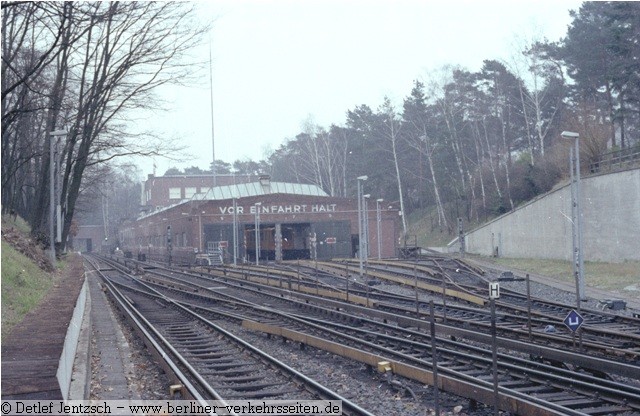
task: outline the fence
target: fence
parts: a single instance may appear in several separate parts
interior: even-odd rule
[[[621,170],[636,166],[640,166],[640,146],[633,146],[635,147],[618,150],[606,153],[601,156],[600,160],[589,165],[589,169],[590,173],[601,173]]]

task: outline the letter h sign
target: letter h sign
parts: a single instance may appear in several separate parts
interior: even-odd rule
[[[500,290],[499,283],[497,282],[490,282],[489,285],[489,298],[492,299],[498,299],[500,296]]]

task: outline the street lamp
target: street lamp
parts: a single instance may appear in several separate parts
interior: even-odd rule
[[[255,210],[255,247],[256,265],[259,265],[260,245],[260,236],[259,232],[260,222],[260,215],[259,210],[262,202],[258,202],[254,204]]]
[[[573,270],[576,281],[576,289],[577,307],[580,311],[580,300],[586,300],[585,291],[582,234],[582,227],[580,199],[580,164],[579,141],[579,133],[568,131],[562,131],[561,137],[567,139],[574,139],[574,148],[570,149],[571,190],[572,198],[572,224],[573,246]]]
[[[237,262],[238,248],[237,244],[238,236],[238,230],[237,207],[237,201],[235,197],[233,199],[233,262],[234,266],[237,266]],[[235,180],[235,175],[234,178]]]
[[[367,180],[368,176],[365,175],[357,177],[357,187],[358,209],[358,222],[359,244],[358,252],[359,264],[359,270],[360,276],[363,276],[363,215],[362,210],[363,206],[362,195],[362,182]]]
[[[52,265],[55,269],[55,241],[61,242],[61,208],[58,194],[60,190],[56,188],[56,177],[59,173],[59,158],[58,149],[59,137],[66,136],[68,131],[64,130],[56,130],[49,133],[50,139],[50,158],[49,162],[50,180],[50,204],[49,211],[50,257]],[[54,237],[54,221],[57,222],[57,235]],[[54,220],[54,215],[57,219],[57,221]]]
[[[377,246],[378,260],[382,259],[381,258],[381,211],[380,204],[385,200],[381,198],[380,198],[376,200],[376,209],[377,231]]]
[[[366,264],[368,264],[369,248],[369,229],[368,206],[368,202],[371,196],[370,194],[364,194],[363,197],[364,227],[364,231],[363,235],[364,239],[364,260]]]
[[[205,211],[198,211],[198,231],[199,237],[198,241],[199,247],[199,252],[200,254],[204,253],[203,242],[204,232],[202,226],[202,214],[205,214]]]

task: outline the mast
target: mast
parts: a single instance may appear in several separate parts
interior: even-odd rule
[[[212,166],[213,184],[214,188],[217,184],[216,176],[215,155],[215,146],[214,123],[213,95],[213,84],[212,65],[211,42],[210,43],[209,51],[210,77],[210,96],[211,118],[211,129],[212,151]],[[213,194],[213,188],[212,190],[212,196]]]

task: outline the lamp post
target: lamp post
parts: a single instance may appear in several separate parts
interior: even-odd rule
[[[238,248],[237,244],[238,236],[238,230],[237,207],[237,202],[236,198],[233,198],[233,265],[237,267],[237,258],[238,252],[237,254]]]
[[[61,241],[61,209],[58,195],[59,189],[56,189],[56,177],[59,173],[59,162],[58,147],[59,137],[66,136],[68,132],[65,130],[56,130],[49,133],[50,139],[50,158],[49,162],[50,178],[50,203],[49,210],[50,258],[53,268],[55,264],[56,257],[55,252],[55,241]],[[57,228],[58,232],[56,237],[54,230],[54,222],[57,222]],[[57,217],[57,221],[53,219]]]
[[[364,261],[368,266],[369,248],[369,226],[368,207],[368,203],[371,196],[370,194],[364,194],[363,197],[364,227],[363,240],[364,238]]]
[[[568,131],[563,131],[560,136],[566,139],[574,139],[574,148],[571,149],[570,154],[571,185],[572,201],[572,222],[573,244],[573,269],[576,282],[576,289],[577,307],[580,311],[580,300],[586,300],[585,293],[584,270],[582,236],[582,227],[580,197],[580,164],[579,141],[579,133]]]
[[[357,187],[358,209],[358,222],[359,244],[358,252],[359,264],[359,270],[360,276],[363,276],[363,215],[362,210],[363,206],[362,193],[362,182],[367,180],[368,176],[365,175],[357,177]]]
[[[201,255],[204,251],[203,246],[203,238],[202,219],[202,215],[206,212],[198,210],[198,231],[199,237],[198,241],[199,247],[199,252]]]
[[[376,200],[376,204],[377,236],[377,246],[378,260],[382,259],[381,258],[381,209],[380,204],[385,200],[381,198],[380,198]]]
[[[259,265],[260,245],[260,236],[259,232],[260,222],[260,215],[259,210],[262,202],[258,202],[254,204],[255,210],[255,249],[256,265]]]
[[[172,260],[172,236],[171,225],[167,225],[167,242],[168,262],[169,266],[171,266]]]

